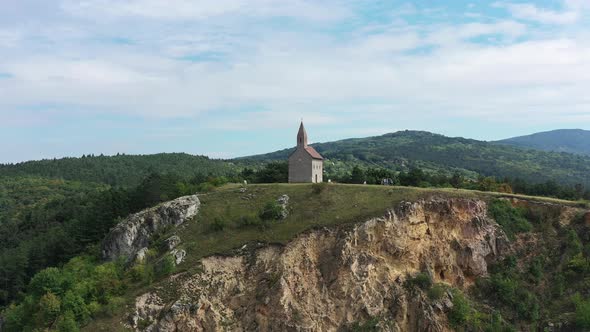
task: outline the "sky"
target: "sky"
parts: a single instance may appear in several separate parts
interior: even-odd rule
[[[0,0],[0,163],[89,154],[182,152],[225,158],[269,152],[294,146],[299,120],[303,119],[312,143],[376,135],[408,129],[486,140],[493,140],[559,128],[590,129],[590,0],[485,1],[297,0]]]

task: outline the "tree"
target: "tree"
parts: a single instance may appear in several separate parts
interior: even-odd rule
[[[365,174],[363,170],[360,167],[356,166],[355,166],[352,171],[350,179],[350,183],[361,184],[365,181]]]

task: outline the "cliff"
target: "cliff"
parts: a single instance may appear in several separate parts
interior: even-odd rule
[[[468,191],[374,186],[336,185],[272,185],[229,186],[197,196],[189,196],[130,217],[117,226],[105,240],[105,258],[126,257],[129,264],[125,274],[130,288],[123,294],[126,305],[112,317],[93,320],[85,329],[89,331],[127,329],[138,331],[372,331],[529,330],[539,328],[551,331],[583,330],[590,322],[584,321],[586,306],[590,307],[586,280],[590,275],[590,214],[583,204],[549,199]]]
[[[167,303],[157,291],[147,293],[138,297],[128,325],[137,330],[156,331],[245,331],[250,330],[273,331],[338,331],[356,322],[378,317],[381,329],[393,331],[445,331],[449,329],[445,313],[452,306],[449,292],[437,301],[430,301],[423,292],[416,293],[404,285],[407,278],[424,270],[435,281],[462,289],[473,283],[474,278],[487,275],[487,263],[495,260],[507,250],[507,238],[496,223],[487,216],[486,204],[483,200],[434,198],[415,202],[404,202],[384,215],[350,227],[323,228],[306,232],[284,246],[276,245],[257,246],[252,244],[242,248],[241,252],[231,256],[212,256],[202,260],[202,272],[191,275],[187,273],[171,277],[166,281],[178,289],[178,297]]]

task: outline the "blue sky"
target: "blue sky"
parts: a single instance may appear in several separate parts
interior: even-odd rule
[[[21,0],[0,2],[0,163],[86,154],[184,152],[225,158],[266,152],[293,146],[299,120],[303,117],[312,142],[376,135],[406,129],[426,130],[447,135],[491,140],[559,128],[590,128],[590,0],[500,1],[481,1],[255,0],[83,0]]]

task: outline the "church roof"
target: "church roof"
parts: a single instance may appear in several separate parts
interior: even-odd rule
[[[323,158],[314,148],[310,146],[306,146],[304,149],[310,154],[312,158],[317,159],[323,160]]]

